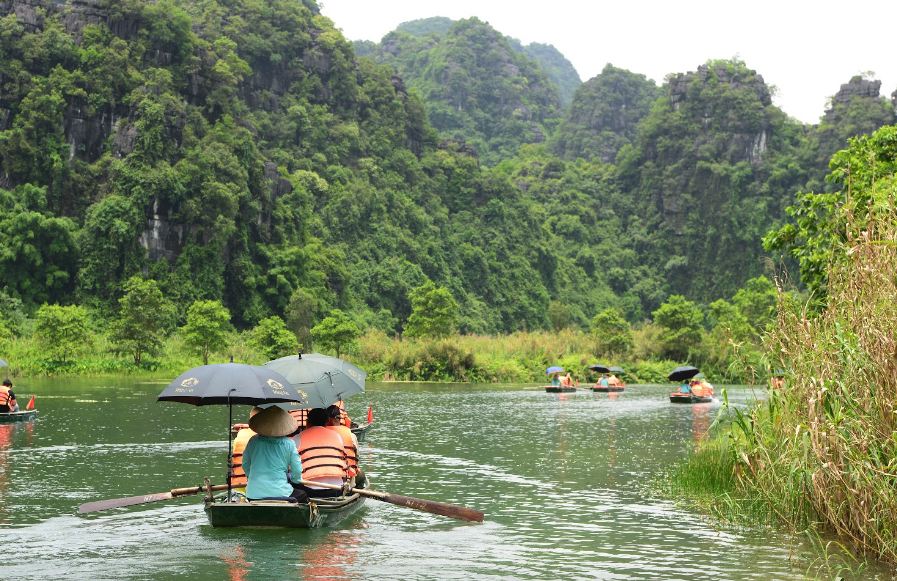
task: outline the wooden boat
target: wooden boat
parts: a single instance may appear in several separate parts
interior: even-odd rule
[[[546,386],[544,390],[548,393],[564,393],[575,392],[577,388],[572,386]]]
[[[712,402],[713,398],[710,396],[699,396],[692,393],[682,393],[677,391],[669,394],[670,403],[707,403]]]
[[[358,442],[363,442],[365,439],[367,431],[371,428],[372,422],[362,424],[356,424],[351,428],[351,432],[356,435]]]
[[[590,388],[594,392],[621,392],[625,390],[625,386],[594,386]]]
[[[0,413],[0,423],[9,423],[33,421],[37,415],[37,410],[27,410],[16,412]]]
[[[269,527],[292,528],[319,528],[336,525],[363,506],[366,497],[356,493],[343,498],[311,499],[308,504],[269,500],[233,502],[223,502],[224,496],[210,500],[207,496],[204,500],[204,509],[210,524],[214,527]],[[369,488],[366,481],[365,488]]]

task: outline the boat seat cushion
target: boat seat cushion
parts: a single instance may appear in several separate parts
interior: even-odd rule
[[[256,499],[250,499],[249,498],[250,502],[259,501],[277,501],[281,502],[298,503],[297,499],[292,497],[285,496],[283,497],[267,497]]]

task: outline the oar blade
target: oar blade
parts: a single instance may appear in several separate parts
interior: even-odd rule
[[[482,522],[484,519],[484,513],[473,509],[445,503],[418,498],[392,494],[387,493],[382,496],[373,497],[379,500],[393,504],[407,507],[468,522]]]
[[[79,508],[78,513],[83,514],[116,508],[119,508],[153,502],[167,500],[174,498],[171,492],[162,493],[107,500],[97,501],[82,504]]]

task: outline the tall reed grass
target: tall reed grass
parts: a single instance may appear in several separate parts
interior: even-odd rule
[[[704,444],[688,462],[673,472],[671,490],[705,501],[712,513],[726,517],[726,504],[735,501],[736,510],[728,510],[729,517],[753,513],[770,514],[796,533],[815,525],[820,532],[835,534],[851,549],[897,564],[897,228],[889,221],[879,233],[868,229],[850,248],[846,261],[832,270],[825,311],[813,312],[781,291],[777,322],[765,339],[768,365],[787,372],[785,388],[770,388],[769,399],[746,412],[734,411],[724,439]]]

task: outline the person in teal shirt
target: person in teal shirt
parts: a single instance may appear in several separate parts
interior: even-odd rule
[[[302,472],[300,456],[290,435],[299,427],[296,420],[287,412],[276,406],[272,406],[250,418],[249,427],[257,433],[247,443],[243,453],[242,466],[247,478],[246,496],[251,499],[277,498],[292,497],[301,502],[307,502],[308,497],[304,490],[295,487],[294,483],[301,479]]]
[[[603,375],[602,376],[599,381],[599,385],[602,387],[609,387],[609,382],[607,374]]]

